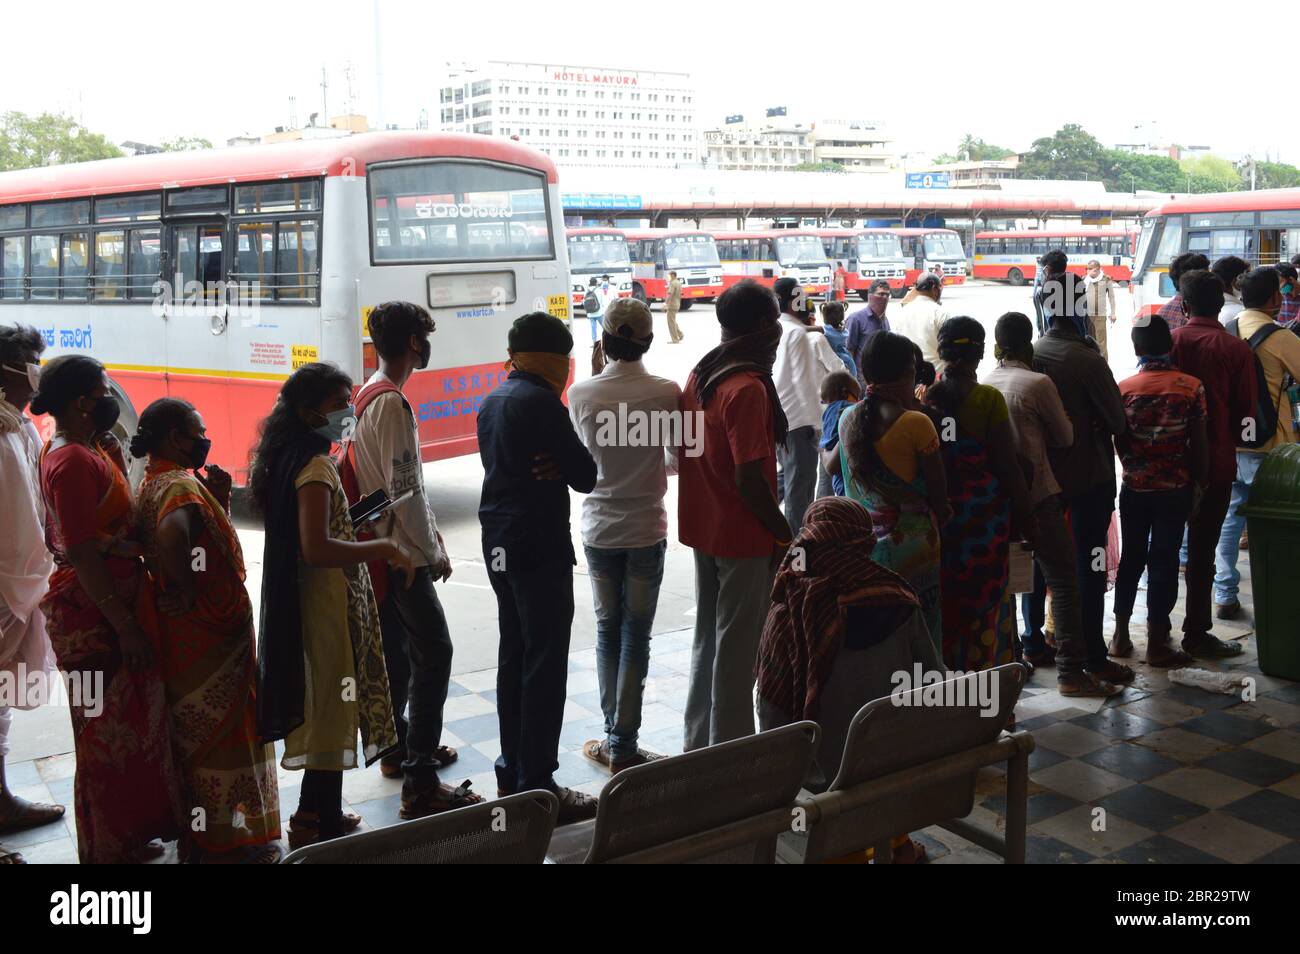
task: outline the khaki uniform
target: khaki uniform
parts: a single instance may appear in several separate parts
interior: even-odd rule
[[[666,306],[667,321],[672,342],[676,343],[684,337],[678,326],[676,318],[681,303],[682,287],[680,279],[674,278],[669,281],[667,293]]]
[[[1107,346],[1107,333],[1110,316],[1116,315],[1114,282],[1104,274],[1095,282],[1086,282],[1086,303],[1087,313],[1091,320],[1093,336],[1097,343],[1103,357],[1108,357]]]

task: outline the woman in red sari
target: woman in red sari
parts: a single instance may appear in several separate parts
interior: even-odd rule
[[[255,633],[240,544],[228,514],[232,478],[224,470],[210,465],[200,477],[210,445],[201,416],[187,401],[164,397],[151,403],[143,413],[129,449],[135,458],[149,457],[137,500],[136,534],[146,557],[140,622],[158,646],[171,719],[172,741],[187,811],[196,821],[186,825],[183,844],[188,861],[216,863],[276,863],[281,855],[278,788],[273,746],[259,742],[257,734]]]
[[[57,357],[44,367],[31,411],[53,415],[57,427],[41,454],[40,483],[47,505],[46,538],[57,565],[42,605],[58,665],[68,679],[76,758],[74,798],[80,860],[84,863],[113,863],[139,860],[162,853],[153,840],[177,838],[182,808],[172,763],[165,694],[154,647],[135,617],[142,569],[137,546],[130,540],[133,506],[120,447],[108,433],[120,413],[101,364],[83,354]]]

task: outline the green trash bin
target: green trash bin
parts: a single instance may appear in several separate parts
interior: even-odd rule
[[[1240,510],[1247,520],[1259,668],[1267,675],[1300,681],[1300,587],[1294,571],[1296,558],[1300,553],[1300,444],[1287,444],[1274,449],[1261,464],[1251,487],[1247,503]]]

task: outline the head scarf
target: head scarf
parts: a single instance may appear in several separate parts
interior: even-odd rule
[[[875,543],[870,515],[864,507],[847,497],[825,497],[815,500],[805,514],[804,523],[784,559],[773,586],[772,599],[759,650],[757,680],[760,697],[797,719],[816,718],[820,695],[844,639],[847,608],[860,606],[887,610],[920,606],[915,593],[904,579],[870,559]]]
[[[772,370],[783,331],[779,323],[774,323],[765,328],[746,334],[738,334],[723,326],[720,345],[703,356],[692,372],[696,397],[702,407],[706,407],[718,385],[733,374],[746,371],[759,374],[764,382],[772,408],[775,440],[779,445],[784,443],[789,426],[772,379]]]
[[[569,374],[569,358],[567,354],[559,354],[548,352],[515,352],[506,363],[507,368],[535,375],[542,378],[559,394],[563,393]]]

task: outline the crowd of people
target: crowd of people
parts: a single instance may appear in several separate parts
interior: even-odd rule
[[[832,295],[821,316],[794,279],[732,285],[715,304],[721,339],[680,385],[649,371],[654,320],[644,302],[600,296],[590,378],[567,389],[574,342],[567,323],[540,311],[517,318],[508,332],[509,377],[483,400],[477,423],[482,468],[482,556],[499,611],[497,796],[544,787],[558,795],[561,825],[594,817],[597,798],[556,783],[574,605],[570,489],[584,495],[579,529],[592,590],[603,736],[586,742],[582,754],[612,773],[662,757],[639,743],[650,642],[668,544],[667,478],[678,476],[677,540],[693,552],[697,608],[683,731],[686,751],[808,717],[825,729],[809,787],[832,781],[851,717],[901,670],[977,671],[1011,662],[1055,667],[1062,695],[1110,698],[1134,680],[1132,611],[1140,578],[1147,574],[1146,663],[1160,668],[1239,654],[1240,646],[1212,635],[1213,619],[1238,615],[1240,507],[1265,453],[1296,437],[1284,391],[1300,376],[1300,339],[1278,321],[1295,296],[1296,269],[1182,255],[1170,269],[1179,294],[1131,330],[1140,370],[1117,383],[1105,358],[1106,325],[1115,321],[1113,292],[1094,267],[1077,277],[1058,251],[1045,256],[1033,299],[1041,335],[1028,315],[1010,311],[995,322],[992,372],[977,375],[988,345],[982,323],[944,309],[942,279],[926,273],[892,317],[889,284],[877,281],[852,314]],[[452,661],[452,635],[434,585],[453,570],[422,480],[416,418],[401,388],[431,358],[434,321],[420,305],[389,301],[368,317],[380,367],[360,388],[337,367],[307,363],[285,381],[252,454],[248,495],[266,530],[259,618],[255,620],[230,511],[231,475],[205,463],[210,446],[200,408],[173,397],[145,407],[129,449],[147,465],[136,489],[111,430],[120,412],[101,363],[81,354],[41,362],[42,337],[31,327],[0,327],[0,466],[16,533],[0,542],[0,665],[103,681],[102,691],[73,705],[78,849],[82,862],[145,860],[177,838],[185,861],[273,863],[282,853],[275,742],[281,768],[304,773],[287,834],[291,848],[347,835],[361,820],[343,811],[342,772],[364,763],[402,780],[401,818],[417,818],[483,801],[470,785],[444,782],[458,754],[440,741]],[[55,821],[64,809],[14,797],[0,776],[0,832]],[[1032,549],[1035,582],[1016,610],[1009,567]],[[1184,542],[1187,591],[1181,646],[1170,632]],[[377,519],[354,522],[352,507],[381,489],[391,504]],[[636,420],[684,423],[646,439],[623,430]],[[1104,593],[1115,585],[1115,637],[1103,638]],[[24,411],[53,417],[52,439],[42,444]],[[920,848],[900,833],[894,860],[919,860]],[[11,717],[0,709],[0,754]]]

